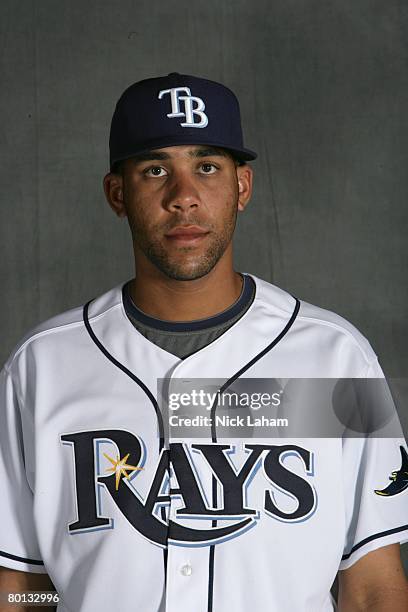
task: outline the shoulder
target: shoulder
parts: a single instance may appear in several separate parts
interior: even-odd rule
[[[44,347],[46,351],[61,344],[68,346],[70,342],[75,342],[75,338],[86,332],[84,321],[84,305],[82,305],[58,314],[37,325],[26,333],[14,348],[5,364],[5,369],[9,371],[20,356]],[[121,297],[122,283],[93,300],[92,301],[90,318],[95,319],[103,316],[113,309],[122,304]]]
[[[307,343],[307,337],[312,345],[319,344],[323,347],[328,344],[340,352],[353,350],[359,353],[365,362],[369,364],[378,359],[369,341],[351,322],[334,312],[309,303],[297,298],[286,291],[264,280],[251,275],[257,286],[256,299],[265,313],[271,314],[280,311],[288,316],[293,316],[292,330],[297,332],[300,344],[302,337]]]

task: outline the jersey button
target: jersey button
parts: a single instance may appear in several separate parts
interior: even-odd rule
[[[190,576],[192,573],[192,569],[191,565],[187,564],[186,564],[181,567],[180,571],[183,576]]]

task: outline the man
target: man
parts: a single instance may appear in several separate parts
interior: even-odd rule
[[[104,611],[187,612],[334,610],[329,590],[339,570],[339,610],[407,610],[408,596],[398,545],[407,538],[408,506],[404,460],[407,446],[403,438],[255,438],[222,439],[211,421],[192,439],[178,435],[160,401],[159,379],[166,379],[169,392],[196,379],[222,379],[222,391],[236,382],[257,380],[382,378],[382,372],[367,340],[343,318],[305,303],[259,278],[233,270],[232,240],[237,214],[244,211],[251,197],[253,171],[247,162],[257,156],[243,146],[238,103],[233,93],[219,83],[174,73],[134,84],[119,99],[112,122],[110,144],[111,172],[103,179],[106,198],[117,216],[127,218],[132,233],[136,275],[131,281],[34,329],[14,350],[3,371],[0,419],[0,482],[2,494],[0,545],[0,591],[13,592],[56,587],[60,597],[58,611],[83,612]],[[390,475],[395,485],[391,490],[384,488]]]

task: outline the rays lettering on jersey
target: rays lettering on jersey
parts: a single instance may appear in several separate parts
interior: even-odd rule
[[[230,460],[237,448],[231,444],[199,444],[171,443],[169,448],[161,452],[145,494],[141,495],[136,477],[151,466],[147,465],[146,447],[142,439],[127,430],[109,429],[61,434],[61,443],[71,446],[74,465],[77,519],[67,526],[70,534],[113,528],[113,519],[101,514],[101,489],[105,489],[123,515],[138,532],[150,541],[164,548],[169,543],[186,546],[205,546],[236,537],[258,523],[262,513],[266,520],[274,519],[290,523],[307,520],[314,513],[317,503],[316,491],[308,479],[313,476],[313,452],[295,444],[244,444],[245,459],[239,470]],[[247,503],[247,495],[255,475],[261,467],[270,487],[265,488],[261,508],[250,508]],[[216,505],[209,502],[196,465],[198,459],[205,462],[210,479],[216,478],[221,494]],[[289,512],[280,509],[273,492],[277,489],[295,500],[298,506]],[[290,455],[295,456],[302,466],[305,478],[284,467],[285,460]],[[105,457],[105,469],[101,468],[102,457]],[[200,522],[200,528],[193,526]],[[173,512],[168,511],[173,504]]]

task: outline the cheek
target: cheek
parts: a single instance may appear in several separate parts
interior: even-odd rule
[[[210,194],[207,201],[209,203],[208,208],[211,215],[215,221],[218,219],[224,221],[227,219],[234,218],[237,210],[238,202],[238,190],[229,184],[229,185],[219,187]]]
[[[154,232],[154,220],[152,219],[152,215],[149,214],[147,209],[142,209],[132,209],[128,216],[129,224],[133,234],[134,235],[138,236],[139,239],[147,238],[149,236]]]
[[[137,228],[148,228],[154,224],[155,217],[157,216],[157,208],[151,198],[147,198],[140,191],[136,192],[129,191],[126,195],[125,203],[127,215],[131,226]]]

